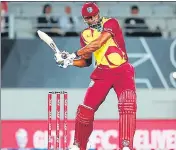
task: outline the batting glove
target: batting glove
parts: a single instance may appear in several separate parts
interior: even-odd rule
[[[73,60],[77,58],[79,58],[79,55],[78,57],[77,52],[75,52],[70,54],[69,53],[68,58]]]
[[[65,59],[61,62],[57,63],[60,68],[66,68],[71,65],[73,65],[73,60],[67,59]]]
[[[58,63],[58,66],[62,68],[66,68],[70,65],[73,65],[73,60],[68,58],[69,54],[70,53],[64,51],[60,53],[55,53],[54,60],[55,58],[57,65]]]

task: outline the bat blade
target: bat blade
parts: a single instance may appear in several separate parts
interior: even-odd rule
[[[39,30],[37,32],[41,40],[42,40],[51,47],[55,54],[56,53],[60,53],[60,51],[57,47],[52,38],[45,33]]]

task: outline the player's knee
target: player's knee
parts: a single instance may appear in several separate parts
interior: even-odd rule
[[[79,105],[77,111],[76,120],[77,120],[86,124],[86,123],[89,124],[89,123],[94,121],[94,114],[95,112],[93,108],[92,110],[92,108],[85,105]]]
[[[126,90],[122,92],[119,98],[118,109],[119,107],[119,112],[127,112],[125,111],[132,112],[136,112],[137,108],[136,99],[136,92],[133,90],[129,90],[131,89],[127,90]]]

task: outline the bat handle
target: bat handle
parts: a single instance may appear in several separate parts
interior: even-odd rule
[[[56,49],[56,53],[61,53],[61,51],[56,47],[55,51]]]

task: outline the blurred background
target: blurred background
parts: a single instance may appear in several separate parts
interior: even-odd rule
[[[95,67],[94,63],[88,68],[82,68],[70,67],[67,69],[62,69],[57,66],[53,58],[53,54],[49,47],[37,37],[36,32],[39,29],[52,36],[54,40],[60,49],[72,52],[80,48],[79,36],[81,31],[88,26],[84,23],[81,16],[81,8],[84,2],[1,2],[1,92],[2,146],[2,150],[47,149],[47,95],[49,91],[67,91],[69,98],[68,103],[69,112],[68,110],[68,145],[72,144],[74,132],[74,120],[77,107],[82,101],[87,88],[90,82],[89,76]],[[158,149],[163,150],[176,149],[176,81],[171,74],[176,71],[176,2],[96,2],[100,9],[101,16],[113,17],[117,18],[123,30],[125,38],[127,50],[130,61],[136,69],[136,82],[138,99],[137,126],[137,130],[135,135],[134,148],[141,150]],[[92,149],[103,150],[114,150],[118,148],[118,128],[117,124],[118,120],[117,99],[113,90],[111,90],[105,102],[96,113],[95,129],[91,136],[88,146]],[[53,119],[55,119],[55,98],[53,100]],[[53,128],[53,141],[55,141],[55,125]],[[60,134],[62,137],[62,130]]]

